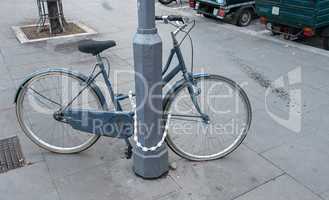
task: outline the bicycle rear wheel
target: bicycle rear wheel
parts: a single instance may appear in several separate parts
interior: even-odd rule
[[[164,105],[164,116],[170,113],[172,117],[171,118],[166,142],[171,149],[180,156],[189,160],[198,161],[204,161],[222,158],[234,151],[244,140],[251,125],[252,112],[249,100],[242,88],[233,81],[224,77],[216,75],[195,78],[196,87],[200,89],[200,93],[196,97],[197,102],[201,110],[207,117],[203,118],[197,110],[192,101],[191,96],[188,90],[188,83],[186,82],[167,95]]]
[[[18,95],[16,105],[16,114],[20,126],[26,135],[37,145],[49,151],[64,154],[77,153],[85,150],[92,146],[99,138],[99,136],[75,130],[69,125],[59,121],[55,120],[54,114],[74,98],[82,88],[87,87],[86,80],[84,77],[69,71],[59,70],[49,70],[36,75],[24,84]],[[97,93],[93,84],[93,87],[89,86],[78,97],[73,103],[71,107],[73,108],[94,109],[105,109],[106,107],[105,102],[101,101],[104,97]]]

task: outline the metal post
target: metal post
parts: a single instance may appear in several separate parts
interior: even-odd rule
[[[137,110],[137,117],[139,129],[138,138],[142,145],[148,147],[156,145],[161,139],[163,132],[160,121],[162,117],[162,87],[159,83],[161,82],[162,66],[162,42],[155,26],[155,0],[137,0],[138,10],[138,30],[134,37],[133,47],[134,53],[135,82]],[[139,148],[134,148],[133,157],[133,169],[136,174],[144,178],[158,178],[169,170],[168,159],[168,153],[166,145],[164,144],[155,151],[144,152]]]

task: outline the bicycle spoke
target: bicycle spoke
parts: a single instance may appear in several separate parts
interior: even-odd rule
[[[46,97],[32,88],[31,87],[27,88],[30,89],[35,93],[46,100],[61,107],[62,105],[51,99]]]
[[[80,89],[83,87],[82,91],[88,97],[87,102],[79,96],[73,98],[75,107],[89,109],[102,109],[101,101],[93,89],[88,84],[81,86],[82,81],[81,77],[76,76],[72,74],[61,71],[56,72],[51,71],[35,76],[31,81],[26,84],[26,87],[19,96],[16,108],[20,124],[25,133],[36,143],[45,149],[59,153],[73,153],[82,151],[91,146],[100,136],[89,134],[73,129],[71,126],[56,120],[53,116],[53,112],[63,107],[63,103],[68,100],[71,100],[71,89],[78,89],[80,95],[82,93]],[[39,105],[43,107],[34,107]]]

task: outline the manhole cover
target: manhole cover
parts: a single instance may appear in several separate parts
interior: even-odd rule
[[[13,169],[19,168],[24,166],[25,162],[21,149],[21,148],[18,137],[16,136],[14,137],[8,138],[1,140],[0,141],[0,173],[3,173]]]

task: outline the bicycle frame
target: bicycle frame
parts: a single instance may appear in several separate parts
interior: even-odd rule
[[[164,86],[168,83],[181,71],[185,80],[190,82],[192,86],[193,85],[193,81],[190,74],[187,71],[185,63],[179,44],[174,35],[172,35],[174,45],[170,52],[170,54],[167,60],[166,64],[162,73],[162,78],[163,86]],[[99,73],[93,77],[89,78],[92,80],[96,79],[101,74],[103,78],[110,95],[111,100],[113,103],[115,107],[116,111],[123,111],[120,101],[124,100],[128,98],[128,95],[118,96],[116,96],[113,89],[112,84],[108,77],[102,57],[99,55],[96,56],[97,60],[97,64],[100,69],[100,73]],[[168,70],[175,55],[177,56],[179,63],[179,64],[170,71],[167,73]]]
[[[103,61],[103,59],[100,55],[96,55],[97,63],[95,67],[99,67],[100,71],[95,75],[93,76],[94,70],[90,75],[87,84],[87,86],[80,91],[77,96],[81,94],[84,89],[87,88],[100,74],[103,78],[107,88],[110,95],[110,98],[115,108],[115,112],[104,111],[100,112],[96,112],[80,109],[67,109],[69,106],[69,104],[62,110],[64,118],[67,118],[63,121],[70,124],[74,128],[82,131],[91,133],[98,134],[102,133],[102,135],[112,137],[116,137],[118,134],[121,137],[129,137],[132,135],[131,130],[129,132],[129,128],[125,129],[125,134],[122,134],[114,132],[104,131],[101,128],[101,131],[95,131],[95,127],[89,123],[88,123],[87,127],[82,124],[81,116],[87,113],[91,114],[87,116],[92,118],[87,120],[90,121],[97,120],[104,124],[104,128],[108,124],[117,124],[121,123],[128,125],[132,123],[132,119],[133,113],[123,112],[122,106],[119,102],[126,99],[130,97],[127,95],[115,95],[113,88]],[[201,111],[201,109],[195,97],[200,93],[200,89],[196,88],[193,78],[193,75],[187,71],[184,59],[180,48],[180,44],[175,37],[178,32],[171,32],[173,43],[173,47],[171,50],[165,66],[162,72],[162,82],[164,87],[180,72],[182,72],[183,78],[187,83],[188,90],[192,101],[200,116],[205,122],[209,122],[209,117]],[[172,69],[168,72],[170,66],[175,55],[177,56],[179,62],[177,66]],[[107,115],[110,117],[103,117]],[[114,117],[116,114],[118,117]],[[72,101],[74,101],[74,97]]]
[[[184,59],[179,45],[178,42],[174,36],[175,35],[172,35],[173,43],[173,48],[171,49],[170,54],[168,58],[165,66],[162,73],[162,80],[164,84],[164,86],[169,82],[181,71],[183,73],[184,79],[185,77],[188,81],[189,80],[187,77],[187,71]],[[179,64],[175,67],[169,72],[167,73],[168,70],[175,55],[177,56]],[[166,74],[168,75],[165,75]]]

